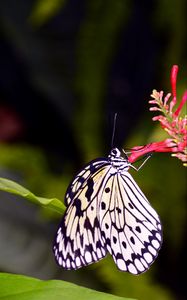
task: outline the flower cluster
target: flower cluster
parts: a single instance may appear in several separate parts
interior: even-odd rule
[[[146,154],[152,152],[171,152],[173,157],[174,156],[181,160],[186,167],[187,165],[187,118],[185,115],[184,117],[180,116],[183,107],[187,100],[187,90],[184,94],[180,103],[176,109],[175,107],[177,103],[176,86],[178,67],[177,65],[173,65],[171,72],[171,81],[172,93],[168,93],[163,99],[163,91],[159,92],[153,90],[151,97],[153,98],[149,102],[152,106],[149,111],[159,112],[159,115],[153,117],[152,120],[155,121],[159,121],[162,128],[166,131],[168,135],[168,139],[158,142],[152,143],[142,147],[142,146],[133,147],[131,150],[131,154],[129,157],[129,161],[132,162],[136,161],[138,157]]]

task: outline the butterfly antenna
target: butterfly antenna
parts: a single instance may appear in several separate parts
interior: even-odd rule
[[[114,139],[115,135],[116,125],[117,113],[114,114],[113,128],[112,137],[111,144],[111,148],[113,148],[114,143]]]
[[[131,164],[131,167],[137,171],[139,171],[147,161],[153,154],[154,153],[150,153],[146,154],[143,158],[140,158],[139,160],[136,161],[141,161],[143,159],[145,160],[141,163],[141,165],[137,167],[136,167]]]

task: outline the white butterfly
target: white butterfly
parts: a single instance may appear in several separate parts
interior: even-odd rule
[[[162,243],[162,229],[158,214],[152,207],[128,171],[131,165],[128,161],[127,157],[123,157],[121,152],[115,147],[107,158],[99,158],[92,161],[79,172],[70,185],[67,190],[65,198],[67,209],[64,215],[56,236],[53,248],[57,263],[64,268],[71,270],[86,266],[103,258],[109,252],[112,256],[118,268],[122,271],[126,271],[136,275],[146,271],[154,261],[157,256]]]

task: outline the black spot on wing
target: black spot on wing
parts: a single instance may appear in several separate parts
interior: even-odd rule
[[[135,228],[137,232],[141,233],[141,228],[139,226],[135,226],[137,227]]]
[[[111,245],[111,241],[110,238],[106,238],[106,244],[110,246]]]
[[[96,243],[96,247],[98,248],[101,248],[102,246],[101,241],[98,240]]]
[[[123,255],[122,254],[118,252],[116,256],[116,259],[123,259]]]
[[[100,228],[100,224],[98,218],[95,218],[94,223],[94,228]]]
[[[84,225],[85,229],[92,231],[93,229],[90,222],[89,218],[87,217],[85,220]]]
[[[114,236],[113,237],[113,241],[115,245],[117,241],[117,238]]]
[[[91,253],[93,252],[93,248],[92,244],[89,244],[85,246],[85,253],[87,251]]]
[[[83,247],[83,245],[84,237],[81,233],[80,238],[81,247]]]
[[[118,207],[116,207],[116,211],[120,214],[121,213],[121,209]]]
[[[106,189],[105,187],[105,192],[108,193],[110,192],[110,188],[108,186]]]
[[[134,205],[133,207],[132,203],[128,202],[130,203],[128,203],[130,208],[133,209],[134,209]]]
[[[106,229],[109,229],[109,226],[106,222],[105,225]]]
[[[91,199],[91,195],[92,197],[93,191],[94,182],[92,178],[93,177],[90,177],[87,182],[87,190],[85,194],[85,198],[86,196],[88,203]]]
[[[101,202],[101,209],[104,210],[106,209],[106,204],[103,202]]]
[[[123,241],[122,244],[125,249],[127,248],[127,245],[125,241]]]
[[[83,216],[83,212],[81,208],[81,200],[77,198],[76,200],[75,198],[74,205],[76,208],[76,216],[81,217]]]
[[[76,249],[74,253],[75,253],[75,258],[78,257],[82,256],[81,255],[80,249]]]
[[[105,232],[103,231],[101,231],[101,238],[102,236],[105,240]]]

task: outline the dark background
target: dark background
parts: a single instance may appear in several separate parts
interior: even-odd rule
[[[186,85],[187,46],[186,1],[155,1],[63,0],[46,1],[18,0],[1,0],[0,5],[0,176],[10,178],[19,182],[38,195],[63,199],[65,191],[72,177],[85,163],[94,158],[107,155],[110,150],[114,112],[118,112],[114,145],[120,147],[127,148],[163,139],[162,132],[151,119],[154,114],[149,111],[148,101],[153,88],[170,92],[170,71],[173,64],[179,64],[178,84],[177,88],[179,101]],[[0,199],[0,270],[24,274],[44,279],[59,278],[110,293],[144,300],[149,299],[185,299],[186,241],[187,218],[186,213],[186,184],[185,171],[180,161],[166,154],[158,154],[153,156],[140,172],[132,174],[160,216],[164,227],[164,243],[157,260],[148,272],[137,277],[118,271],[111,258],[107,258],[96,264],[78,271],[66,271],[56,266],[52,253],[52,243],[59,219],[55,214],[29,204],[24,200],[2,193]]]

